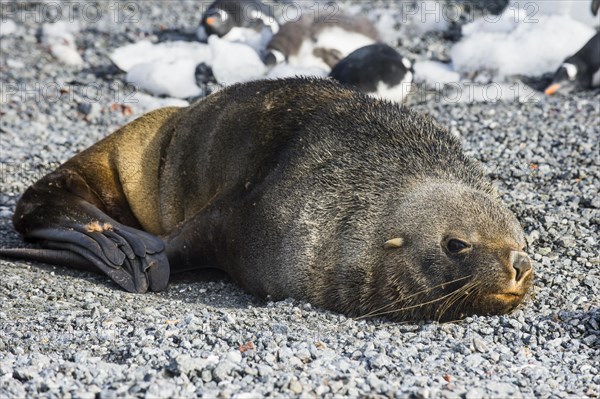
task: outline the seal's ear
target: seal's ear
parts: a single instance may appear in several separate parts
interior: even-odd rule
[[[403,244],[404,240],[401,238],[394,238],[387,241],[383,244],[383,246],[385,249],[396,248],[400,248]]]

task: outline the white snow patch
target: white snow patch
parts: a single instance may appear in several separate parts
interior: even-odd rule
[[[147,40],[142,41],[117,48],[109,56],[112,62],[120,69],[127,72],[137,64],[153,62],[154,61],[173,62],[179,60],[188,59],[198,64],[204,62],[210,65],[212,54],[208,45],[196,42],[174,41],[155,44]]]
[[[427,87],[439,89],[446,84],[460,81],[460,74],[454,71],[451,65],[435,61],[420,61],[415,63],[414,68],[415,75],[414,77],[416,83],[424,83]]]
[[[337,5],[342,13],[349,15],[353,15],[355,16],[361,14],[363,11],[363,6],[359,4],[347,4],[341,3]],[[307,11],[311,11],[311,9],[307,9]]]
[[[437,1],[425,0],[427,1],[418,1],[414,3],[406,2],[399,3],[400,6],[395,8],[377,8],[368,12],[368,18],[374,22],[375,26],[380,34],[381,40],[393,46],[397,44],[400,39],[405,38],[412,38],[430,31],[446,31],[449,27],[451,20],[458,18],[445,3]]]
[[[490,71],[501,79],[506,76],[518,74],[530,76],[535,76],[554,71],[566,57],[575,53],[595,34],[594,29],[567,16],[539,14],[535,16],[537,22],[531,22],[531,16],[523,10],[509,9],[502,14],[497,22],[484,18],[463,26],[463,39],[454,45],[451,51],[452,62],[456,71],[463,73]]]
[[[56,59],[65,64],[77,67],[83,66],[84,62],[81,56],[76,49],[70,46],[61,44],[52,44],[50,47],[50,52]]]
[[[166,60],[156,60],[137,64],[130,69],[127,73],[126,80],[137,87],[155,95],[166,95],[171,97],[186,98],[200,95],[203,91],[196,85],[195,74],[195,70],[197,65],[196,61],[189,58]]]
[[[369,13],[369,17],[374,23],[376,28],[379,33],[382,40],[394,46],[403,35],[399,28],[400,24],[399,23],[400,16],[399,12],[385,9],[375,9]]]
[[[6,36],[11,35],[16,32],[17,28],[17,27],[16,23],[12,20],[8,19],[4,20],[5,19],[0,18],[0,36]]]
[[[128,105],[132,106],[135,115],[146,113],[159,108],[171,106],[182,107],[188,106],[190,104],[187,101],[175,98],[162,98],[154,97],[144,93],[137,92],[132,95],[132,97],[128,99]]]
[[[576,1],[570,0],[555,0],[531,1],[511,0],[507,8],[508,11],[513,10],[521,10],[525,12],[527,19],[533,21],[537,20],[539,16],[550,15],[558,15],[567,16],[588,26],[592,27],[596,27],[600,26],[600,18],[591,14],[591,0],[580,0]]]
[[[76,22],[59,21],[55,23],[46,23],[42,25],[41,34],[41,40],[49,49],[51,54],[59,61],[67,65],[78,67],[83,66],[84,62],[81,56],[76,49],[75,40],[75,36],[79,31],[79,24]]]
[[[487,15],[483,18],[480,18],[470,23],[463,25],[461,29],[463,36],[473,36],[481,32],[492,33],[510,33],[518,26],[519,22],[530,24],[533,24],[525,10],[516,9],[511,11],[507,10],[500,15],[496,16],[491,15]]]
[[[55,23],[44,23],[41,30],[41,38],[44,43],[50,43],[75,44],[75,35],[79,33],[80,30],[78,22],[74,21],[74,22],[59,21]]]
[[[266,71],[266,67],[256,52],[250,46],[239,43],[233,43],[220,38],[215,35],[211,35],[207,40],[212,51],[212,68],[215,78],[219,84],[226,85],[258,79],[264,75]]]

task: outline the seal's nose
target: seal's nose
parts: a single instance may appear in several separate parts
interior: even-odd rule
[[[514,270],[515,269],[516,273],[515,280],[518,282],[524,278],[530,271],[532,267],[531,262],[528,256],[524,253],[518,253],[514,258],[513,265]]]

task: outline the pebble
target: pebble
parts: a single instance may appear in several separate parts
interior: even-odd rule
[[[466,393],[465,398],[466,399],[480,399],[486,397],[485,390],[481,388],[472,388]]]
[[[225,380],[226,380],[229,375],[235,366],[234,365],[234,364],[227,360],[223,361],[221,361],[214,369],[212,375],[213,373],[213,378],[218,382]]]
[[[482,339],[478,338],[474,338],[473,341],[474,348],[478,351],[484,353],[488,351],[489,349],[486,343]]]
[[[240,352],[238,351],[230,351],[227,355],[227,359],[231,362],[235,364],[237,364],[241,362],[242,360],[242,356]]]
[[[302,393],[303,389],[303,387],[301,383],[297,380],[292,380],[289,385],[289,389],[295,394],[298,394]]]

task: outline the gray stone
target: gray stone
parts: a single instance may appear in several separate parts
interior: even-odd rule
[[[483,353],[490,351],[487,345],[483,339],[476,337],[473,340],[473,345],[476,351]]]
[[[468,390],[465,396],[465,399],[481,399],[486,397],[485,390],[481,388],[473,388],[469,390]]]
[[[292,380],[289,385],[289,389],[295,394],[298,394],[302,393],[303,389],[302,384],[297,380]]]

